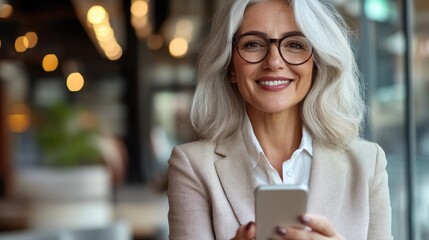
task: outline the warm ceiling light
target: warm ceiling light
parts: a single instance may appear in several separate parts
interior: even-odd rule
[[[147,39],[147,45],[149,49],[153,50],[157,50],[161,48],[163,44],[163,39],[161,35],[157,34],[152,34],[154,35],[150,35]]]
[[[112,47],[113,48],[107,49],[105,50],[105,54],[108,59],[112,61],[115,61],[121,58],[123,53],[123,51],[120,45],[117,44]]]
[[[185,56],[188,50],[188,43],[186,39],[182,38],[175,38],[170,42],[169,47],[170,54],[174,57],[179,58]]]
[[[11,131],[16,133],[20,133],[24,132],[28,129],[30,122],[29,112],[30,112],[27,106],[23,104],[17,104],[12,106],[11,111],[7,118],[8,126]]]
[[[141,17],[132,17],[131,19],[131,23],[133,27],[137,29],[141,29],[147,26],[148,24],[148,18],[147,16],[143,16]]]
[[[36,33],[34,32],[27,32],[25,35],[26,39],[27,37],[28,43],[28,48],[32,48],[35,47],[38,41],[38,37]]]
[[[115,40],[112,39],[112,40],[107,41],[99,42],[100,46],[103,50],[105,52],[111,52],[115,50],[113,49],[117,49],[119,45],[118,44]]]
[[[29,45],[29,43],[28,39],[24,36],[21,36],[17,38],[15,42],[15,50],[18,52],[23,52],[27,50]]]
[[[96,25],[94,24],[99,24],[103,22],[107,17],[107,13],[105,9],[101,6],[97,5],[93,6],[88,10],[87,17],[89,23]]]
[[[109,26],[104,26],[95,29],[95,33],[96,37],[99,42],[102,41],[108,41],[112,39],[115,39],[114,33],[113,29]]]
[[[84,84],[84,79],[82,75],[78,72],[73,72],[75,73],[71,73],[67,78],[67,87],[71,92],[75,92],[79,91],[83,88]]]
[[[9,4],[2,4],[4,5],[0,6],[0,18],[7,18],[11,16],[13,12],[13,7]]]
[[[58,65],[58,59],[56,55],[54,54],[47,54],[43,59],[42,64],[44,71],[49,72],[55,71],[57,69]]]
[[[138,0],[133,2],[130,8],[131,14],[136,17],[142,17],[146,15],[147,15],[149,7],[147,2],[146,1]]]

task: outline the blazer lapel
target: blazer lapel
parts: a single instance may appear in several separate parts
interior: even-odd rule
[[[319,214],[328,218],[329,219],[335,219],[338,215],[339,206],[343,205],[344,194],[347,192],[346,185],[347,176],[349,176],[348,169],[348,160],[344,150],[331,148],[315,143],[314,148],[312,167],[310,178],[309,189],[308,212],[314,214]]]
[[[225,157],[215,162],[215,167],[221,183],[228,199],[240,224],[246,224],[250,221],[254,221],[255,194],[255,190],[257,186],[252,167],[248,159],[248,155],[241,132],[237,131],[230,139],[219,143],[215,151]],[[343,150],[334,148],[330,148],[314,142],[314,150],[312,166],[309,185],[308,210],[309,213],[322,215],[330,219],[335,219],[339,214],[337,208],[343,204],[344,194],[348,191],[346,188],[346,180],[349,175],[348,168],[348,158]]]
[[[242,131],[237,131],[230,139],[219,143],[215,151],[219,154],[225,157],[215,162],[215,167],[226,195],[233,209],[238,220],[241,225],[246,224],[250,221],[254,221],[254,212],[255,202],[254,191],[257,186],[251,165],[248,159],[248,155],[241,132]]]

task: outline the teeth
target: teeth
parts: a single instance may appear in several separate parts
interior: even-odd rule
[[[259,84],[269,86],[276,86],[290,83],[290,81],[288,80],[278,80],[274,81],[259,81]]]

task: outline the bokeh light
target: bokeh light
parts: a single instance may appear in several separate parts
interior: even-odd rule
[[[130,10],[132,15],[136,17],[142,17],[147,15],[149,7],[147,2],[145,1],[139,0],[135,0],[131,5]]]
[[[29,112],[30,112],[27,106],[23,104],[16,104],[11,107],[11,109],[10,113],[7,118],[8,126],[11,132],[20,133],[24,132],[29,129],[30,121]]]
[[[16,51],[22,53],[20,52],[24,52],[28,49],[29,43],[28,39],[24,36],[21,36],[17,38],[15,42],[15,49]]]
[[[161,35],[157,34],[153,34],[149,36],[148,35],[147,41],[147,45],[149,49],[153,50],[157,50],[161,48],[163,44],[163,37]]]
[[[27,37],[28,43],[28,48],[32,48],[35,47],[38,41],[38,37],[36,33],[34,32],[27,32],[25,35],[26,39]]]
[[[169,47],[169,51],[172,56],[178,58],[184,57],[187,53],[188,49],[188,43],[186,39],[177,37],[179,38],[175,38],[170,42]]]
[[[54,54],[47,54],[43,59],[42,64],[44,71],[49,72],[55,71],[57,69],[58,65],[58,59],[56,55]]]
[[[75,92],[79,91],[83,88],[84,84],[84,79],[82,75],[78,72],[73,72],[75,73],[71,73],[67,78],[67,82],[66,80],[67,87],[71,92]]]
[[[98,5],[94,5],[88,10],[87,15],[88,22],[89,22],[92,24],[99,24],[105,21],[107,17],[107,13],[105,9],[102,6]]]
[[[0,5],[0,18],[8,18],[12,15],[13,11],[13,7],[9,4],[2,4],[4,5]]]

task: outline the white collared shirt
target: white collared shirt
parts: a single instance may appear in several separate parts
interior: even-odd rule
[[[255,135],[250,121],[246,113],[243,124],[242,129],[244,140],[253,168],[258,185],[275,184],[302,185],[308,186],[310,177],[313,152],[312,139],[305,127],[302,128],[302,137],[300,146],[292,155],[290,159],[285,159],[282,165],[282,169],[283,181],[279,174],[269,162],[260,145],[258,140]]]

